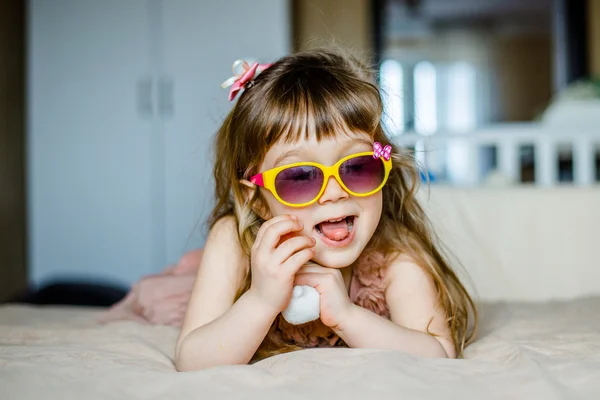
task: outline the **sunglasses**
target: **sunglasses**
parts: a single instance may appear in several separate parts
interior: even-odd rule
[[[373,194],[382,189],[388,178],[392,165],[391,156],[391,148],[388,144],[384,149],[379,143],[375,143],[374,151],[357,153],[343,158],[331,166],[325,166],[321,164],[312,162],[303,162],[291,164],[274,168],[250,177],[251,182],[270,191],[279,202],[290,207],[303,207],[314,203],[321,197],[327,185],[329,178],[333,176],[346,192],[354,196],[365,197]]]

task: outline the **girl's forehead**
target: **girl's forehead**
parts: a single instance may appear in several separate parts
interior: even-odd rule
[[[339,134],[334,136],[317,138],[315,134],[292,142],[280,140],[273,145],[268,151],[263,161],[263,165],[270,168],[285,164],[286,160],[300,161],[300,159],[304,159],[308,161],[330,156],[334,158],[342,154],[356,152],[367,151],[371,149],[373,145],[373,141],[370,135],[361,132],[359,133]]]
[[[292,140],[288,137],[282,136],[269,148],[269,152],[276,152],[285,149],[317,149],[332,146],[344,146],[356,144],[367,144],[372,145],[373,139],[369,134],[362,132],[355,132],[346,130],[327,135],[311,133],[303,135],[297,135],[295,139]]]

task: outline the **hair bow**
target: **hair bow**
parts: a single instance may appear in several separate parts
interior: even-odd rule
[[[386,161],[390,159],[391,155],[391,151],[392,149],[391,145],[386,145],[384,148],[379,142],[375,142],[373,146],[373,157],[377,159],[378,158],[383,156],[383,157]]]
[[[232,85],[229,95],[229,101],[232,101],[237,95],[240,90],[245,87],[246,84],[251,81],[261,72],[271,66],[271,64],[260,64],[256,62],[250,65],[244,60],[238,60],[234,62],[232,69],[234,74],[235,75],[221,84],[222,89]],[[236,73],[236,69],[241,66],[242,68],[241,73]]]

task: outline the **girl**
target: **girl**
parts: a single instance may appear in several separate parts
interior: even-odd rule
[[[241,78],[234,77],[230,100],[243,88],[241,96],[216,135],[214,177],[216,184],[216,204],[210,218],[210,230],[176,348],[176,365],[180,372],[221,365],[244,364],[278,353],[318,346],[394,349],[424,357],[458,357],[473,335],[468,328],[470,315],[477,319],[471,298],[436,246],[425,216],[415,198],[419,177],[409,157],[391,149],[381,124],[382,108],[380,93],[367,69],[356,60],[326,51],[315,51],[286,56],[257,74],[259,65],[247,66]],[[320,320],[298,326],[288,324],[280,315],[289,302],[294,285],[311,285],[320,293]]]

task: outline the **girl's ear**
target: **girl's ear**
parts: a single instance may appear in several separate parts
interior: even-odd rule
[[[249,181],[245,179],[241,179],[239,180],[240,184],[241,184],[247,188],[252,189],[258,188],[257,187],[257,186]]]
[[[253,200],[252,210],[261,218],[266,221],[271,218],[271,214],[268,206],[264,200],[258,194],[259,187],[253,183],[247,180],[243,179],[239,180],[245,201],[249,201],[256,196],[255,202]]]
[[[245,179],[242,179],[238,181],[241,185],[241,188],[244,199],[245,202],[249,202],[256,194],[255,192],[259,190],[258,186]]]

